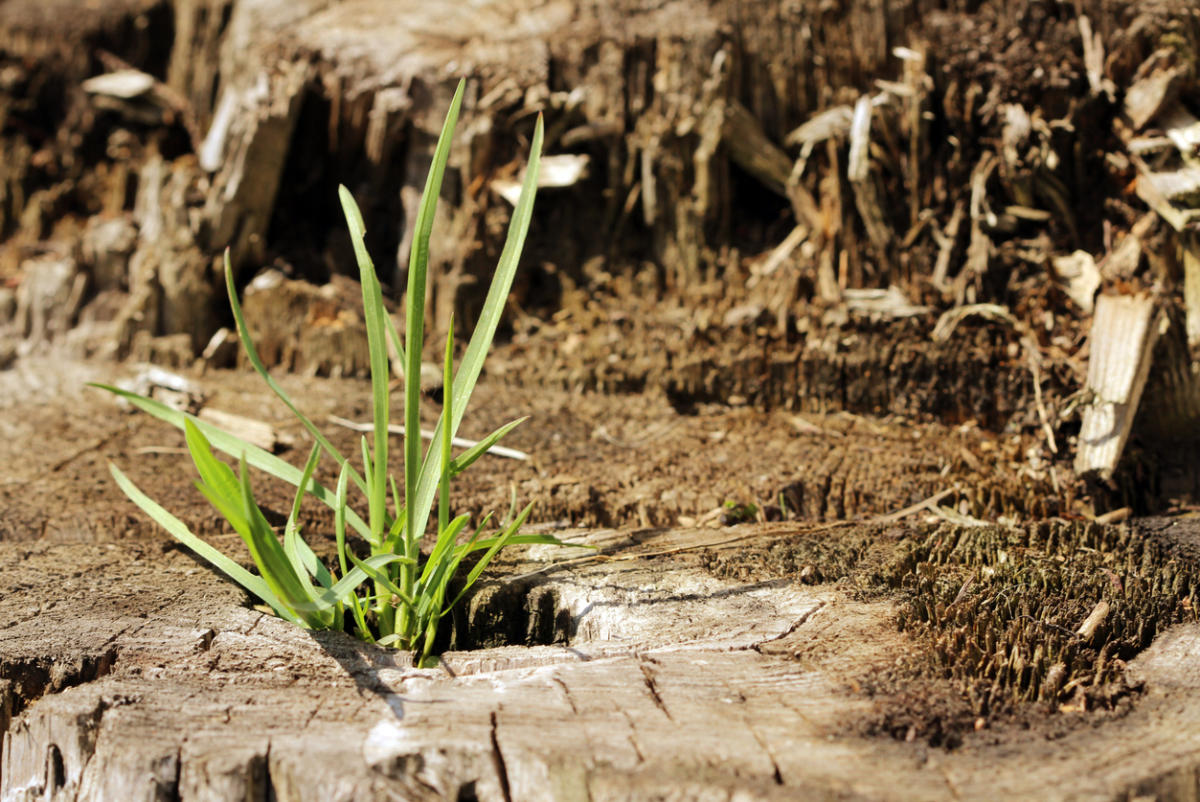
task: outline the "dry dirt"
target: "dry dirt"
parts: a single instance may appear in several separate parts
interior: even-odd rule
[[[1049,462],[1043,443],[1030,436],[993,434],[974,427],[909,422],[901,418],[871,419],[846,413],[824,415],[713,406],[681,414],[660,394],[606,395],[484,381],[460,434],[479,437],[513,418],[530,416],[505,442],[530,454],[530,461],[485,458],[461,478],[456,503],[473,512],[506,511],[513,500],[535,503],[532,521],[551,527],[666,527],[783,519],[808,522],[863,518],[895,512],[949,489],[939,504],[986,519],[1020,519],[1074,509],[1062,467]],[[122,411],[105,392],[84,387],[87,381],[109,382],[138,375],[137,367],[68,365],[46,360],[22,363],[15,371],[0,375],[5,432],[0,483],[0,541],[94,541],[159,535],[118,493],[107,473],[110,460],[202,534],[219,532],[222,524],[190,485],[191,471],[180,433],[145,416]],[[302,462],[308,450],[304,429],[253,375],[216,371],[192,378],[207,407],[267,421],[296,442],[289,452],[293,462]],[[325,422],[330,414],[356,421],[369,420],[369,384],[364,381],[284,377],[284,386],[344,453],[357,453],[359,433]],[[291,497],[268,483],[259,488],[264,506],[285,517]],[[439,406],[427,398],[423,413],[427,425],[435,421]],[[310,528],[320,529],[322,509],[311,507]],[[725,504],[756,507],[738,518]],[[318,476],[337,481],[329,463]]]

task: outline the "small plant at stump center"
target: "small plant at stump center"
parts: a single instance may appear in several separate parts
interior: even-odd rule
[[[490,514],[472,529],[467,514],[451,518],[449,504],[450,482],[525,419],[507,423],[467,450],[454,456],[450,448],[480,373],[510,289],[532,214],[543,133],[542,119],[538,117],[524,183],[480,318],[456,371],[453,364],[453,322],[445,345],[443,407],[429,448],[422,456],[419,430],[420,377],[429,244],[437,201],[464,92],[460,82],[443,126],[417,216],[408,272],[405,337],[403,343],[384,307],[381,287],[364,243],[365,227],[358,207],[344,186],[339,191],[359,267],[369,348],[373,414],[372,442],[362,437],[360,473],[296,406],[268,373],[251,341],[237,297],[228,251],[225,257],[225,280],[240,339],[255,370],[312,435],[315,443],[302,470],[191,415],[142,396],[109,385],[95,385],[127,399],[136,407],[183,430],[199,479],[195,484],[244,541],[258,572],[252,573],[192,533],[183,523],[147,496],[114,465],[109,467],[120,489],[171,534],[270,607],[279,616],[307,629],[342,629],[348,616],[362,639],[413,651],[418,664],[429,663],[439,624],[504,546],[521,543],[560,543],[555,537],[519,534],[531,510],[529,505],[498,531],[487,532]],[[300,535],[298,520],[301,502],[309,494],[334,509],[337,566],[325,567]],[[388,430],[390,407],[388,337],[405,364],[403,474],[401,487],[389,471]],[[249,466],[296,486],[295,499],[280,540],[256,503],[249,480]],[[341,467],[335,490],[322,486],[312,477],[323,452]],[[371,555],[361,560],[346,545],[347,526],[367,542]],[[449,584],[466,557],[482,552],[452,598]],[[436,537],[427,556],[419,548],[436,500]],[[347,502],[351,484],[367,497],[365,520]],[[237,459],[237,471],[214,455],[214,449]]]

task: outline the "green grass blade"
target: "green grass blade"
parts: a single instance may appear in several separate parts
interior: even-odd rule
[[[426,586],[427,581],[436,568],[443,565],[452,553],[452,549],[459,534],[469,521],[470,516],[466,514],[457,517],[440,531],[436,542],[425,562],[423,570],[418,582],[418,597],[421,593],[420,588]]]
[[[343,577],[348,574],[348,569],[346,557],[346,550],[345,533],[348,474],[344,466],[340,471],[335,493],[335,539],[340,571]]]
[[[251,365],[276,396],[283,402],[327,453],[340,465],[345,464],[346,460],[318,429],[313,422],[298,409],[284,390],[270,375],[260,357],[250,337],[238,299],[230,259],[228,247],[224,256],[226,286],[231,308],[239,336]],[[351,468],[351,478],[359,488],[366,492],[366,485],[362,478]]]
[[[507,300],[531,219],[537,184],[543,135],[543,123],[540,115],[536,126],[524,183],[511,220],[506,241],[500,257],[478,322],[461,361],[452,387],[454,412],[451,418],[451,436],[456,433],[475,387]],[[422,467],[416,491],[408,494],[410,532],[413,528],[423,531],[431,509],[441,471],[440,454],[431,450],[430,457]],[[415,431],[415,424],[409,423],[409,431]],[[441,435],[435,428],[435,441]]]
[[[314,579],[321,588],[328,589],[334,584],[333,577],[328,569],[302,537],[297,539],[297,545],[306,573]]]
[[[445,591],[468,550],[460,546],[453,548],[438,561],[428,579],[423,583],[418,618],[422,622],[439,619],[450,609],[444,606]],[[472,534],[465,546],[469,546],[478,540],[491,519],[491,514],[488,514]],[[450,541],[449,546],[454,547],[454,542]]]
[[[531,512],[533,504],[531,503],[524,508],[515,521],[508,526],[499,536],[491,539],[491,544],[485,553],[472,568],[459,593],[451,603],[444,609],[451,609],[457,604],[486,568],[497,553],[506,545],[510,543]],[[477,550],[477,544],[470,544],[474,547],[469,550]]]
[[[320,458],[321,446],[315,442],[303,470],[301,481],[297,488],[292,507],[285,525],[283,542],[284,550],[298,575],[303,578],[318,573],[314,563],[320,564],[313,555],[310,562],[302,552],[300,545],[298,519],[302,502],[309,482]],[[311,549],[307,555],[312,555]]]
[[[241,499],[232,499],[222,496],[207,485],[202,482],[197,481],[194,486],[212,505],[233,528],[253,554],[254,545],[250,532],[250,524],[244,517],[241,510]]]
[[[213,448],[236,458],[244,455],[250,465],[294,486],[298,486],[302,475],[302,471],[272,454],[195,417],[174,409],[162,403],[114,386],[97,383],[88,384],[121,397],[148,414],[181,430],[185,430],[185,421],[190,421],[202,432]],[[309,486],[309,493],[333,509],[335,502],[334,493],[315,481]],[[363,538],[368,538],[370,530],[366,523],[353,510],[347,509],[347,521]],[[351,478],[357,475],[351,468]]]
[[[506,240],[477,324],[462,360],[453,385],[455,414],[452,419],[453,425],[452,434],[456,434],[489,350],[509,295],[531,220],[536,195],[543,135],[543,124],[540,115],[535,130],[524,184],[510,223]]]
[[[310,578],[315,579],[318,586],[328,589],[333,583],[330,573],[301,536],[298,522],[301,505],[309,483],[320,459],[321,449],[320,444],[314,443],[303,472],[301,483],[298,487],[288,519],[285,525],[283,547],[286,554],[309,597],[313,597],[317,593]]]
[[[360,560],[351,553],[347,555],[356,565],[348,574],[336,583],[315,593],[310,601],[297,603],[296,609],[311,612],[324,612],[351,598],[354,591],[364,582],[380,574],[380,569],[390,564],[403,562],[407,559],[399,555],[382,554],[370,557],[365,560]]]
[[[450,463],[450,472],[452,477],[459,475],[486,453],[504,437],[514,429],[530,418],[525,416],[500,427],[468,449],[452,459]]]
[[[192,533],[185,524],[143,493],[133,482],[114,465],[110,464],[110,471],[118,486],[126,496],[178,541],[274,610],[281,618],[302,626],[300,619],[284,606],[262,578],[254,575],[237,563]]]
[[[224,503],[236,507],[240,502],[240,493],[239,484],[236,476],[228,465],[216,459],[211,450],[211,445],[197,426],[190,420],[184,419],[185,440],[190,455],[202,482]]]
[[[335,495],[335,537],[340,573],[343,578],[349,576],[345,535],[346,510],[348,483],[348,475],[344,467],[339,474]],[[346,598],[360,637],[368,642],[372,642],[374,638],[365,620],[365,615],[356,593],[352,593]]]
[[[384,542],[380,547],[381,550],[394,553],[400,550],[406,517],[406,508],[401,497],[394,476],[389,477],[394,506],[397,512],[396,516]]]
[[[366,437],[364,435],[360,440],[361,455],[364,467],[364,474],[369,477],[373,476],[376,467],[372,461]],[[379,546],[381,539],[369,523],[368,527],[370,534],[364,537],[374,550]]]
[[[258,565],[260,573],[277,597],[294,610],[313,600],[311,585],[306,588],[303,581],[294,568],[278,539],[263,515],[254,498],[250,485],[246,460],[241,460],[239,466],[239,478],[242,495],[242,514],[248,522],[252,541],[252,555]],[[326,624],[318,616],[303,615],[306,624],[314,629]]]
[[[518,534],[508,537],[505,541],[505,545],[548,545],[598,550],[599,547],[594,545],[564,542],[551,535],[539,534]],[[487,538],[479,541],[472,547],[471,551],[490,548],[497,538]]]
[[[388,335],[397,353],[400,364],[402,365],[406,364],[406,353],[395,325],[390,315],[386,315],[385,319]]]
[[[399,598],[401,603],[410,607],[414,606],[412,597],[394,583],[387,575],[365,561],[359,560],[352,552],[347,555],[358,569],[362,570],[365,574],[388,592]],[[400,555],[375,555],[375,558],[391,558],[391,561],[403,563],[407,562],[411,564],[410,560]],[[377,605],[386,605],[388,601],[380,599]]]
[[[339,186],[339,195],[347,221],[359,269],[367,337],[372,388],[374,435],[374,450],[373,471],[367,471],[369,512],[369,523],[372,533],[381,541],[385,528],[387,489],[389,398],[390,365],[388,360],[385,319],[387,315],[383,302],[381,287],[364,242],[365,231],[360,211],[346,187]]]
[[[405,497],[406,501],[405,554],[414,558],[418,542],[424,531],[429,512],[428,505],[413,506],[422,467],[420,458],[419,415],[420,391],[419,381],[424,333],[424,313],[430,240],[438,199],[466,81],[460,81],[449,109],[437,144],[417,215],[410,255],[406,301],[405,424],[407,434],[405,438]],[[411,587],[412,576],[402,571],[402,584]]]
[[[442,425],[441,460],[442,470],[439,484],[438,503],[438,529],[439,533],[446,529],[449,523],[449,492],[451,475],[452,439],[449,425]],[[451,315],[445,350],[443,369],[443,402],[442,421],[452,420],[453,345],[454,335],[453,315]]]
[[[343,186],[339,186],[339,196],[351,235],[357,261],[361,271],[364,264],[372,265],[372,273],[377,279],[377,275],[373,269],[373,263],[365,247],[365,224],[360,211],[350,192]],[[383,318],[386,329],[387,335],[396,350],[400,364],[406,364],[406,353],[394,323],[389,315],[384,314]]]

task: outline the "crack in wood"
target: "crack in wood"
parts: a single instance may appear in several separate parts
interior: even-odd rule
[[[512,802],[508,772],[498,736],[498,718],[497,711],[491,711],[489,718],[490,724],[490,740],[494,764],[497,772],[501,793],[505,802]]]
[[[578,715],[579,711],[572,697],[570,690],[562,679],[558,674],[553,674],[551,678],[552,682],[561,689],[564,697],[570,707],[573,714]]]
[[[656,706],[670,721],[674,722],[675,720],[671,713],[667,708],[660,694],[654,674],[646,664],[645,660],[641,654],[635,654],[634,656],[644,679],[644,683],[648,691]]]
[[[622,714],[629,726],[630,730],[627,739],[635,754],[639,764],[646,764],[646,758],[641,748],[636,736],[637,728],[633,718],[629,710],[625,708],[619,708],[619,712]]]

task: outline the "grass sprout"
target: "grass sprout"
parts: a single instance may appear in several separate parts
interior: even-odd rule
[[[556,537],[520,533],[532,507],[512,508],[499,529],[489,530],[490,514],[472,528],[468,515],[450,515],[451,482],[525,419],[509,422],[461,453],[452,453],[454,439],[478,379],[506,303],[532,215],[543,135],[543,121],[538,117],[525,179],[481,314],[458,366],[454,365],[454,321],[445,342],[443,407],[428,449],[422,454],[419,420],[421,359],[424,349],[424,316],[430,234],[464,89],[460,81],[439,138],[417,216],[409,263],[403,343],[384,306],[381,286],[364,243],[364,220],[348,189],[338,189],[359,266],[369,351],[373,415],[371,434],[360,439],[361,471],[337,450],[268,373],[250,337],[237,297],[228,251],[225,256],[225,281],[240,338],[251,366],[310,433],[315,443],[302,470],[204,421],[154,400],[110,385],[94,385],[127,399],[135,407],[182,430],[199,478],[195,486],[241,537],[258,572],[254,574],[192,533],[186,525],[146,495],[115,464],[109,467],[120,489],[166,531],[264,603],[280,617],[308,629],[354,629],[362,639],[411,651],[419,665],[431,664],[440,620],[459,602],[502,548],[516,544],[561,544]],[[305,496],[314,497],[334,510],[337,565],[325,566],[302,538],[297,518]],[[389,470],[389,338],[405,366],[403,409],[405,432],[401,483]],[[249,477],[250,467],[295,486],[295,499],[280,538],[255,501]],[[312,478],[322,455],[335,460],[341,472],[332,491]],[[347,529],[367,543],[370,554],[363,560],[347,544]],[[420,548],[436,503],[435,536],[427,555]],[[365,495],[365,517],[350,506],[351,492]],[[236,470],[214,455],[214,450],[236,459]],[[471,567],[461,582],[451,584],[465,562]]]

